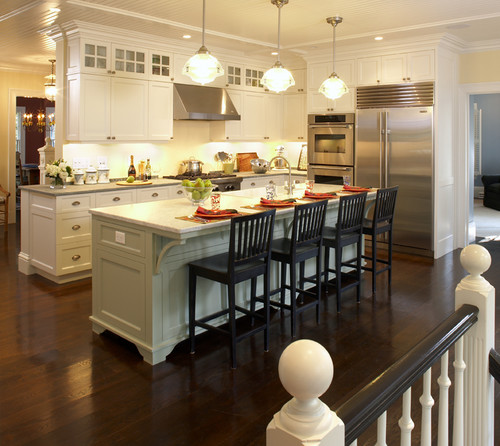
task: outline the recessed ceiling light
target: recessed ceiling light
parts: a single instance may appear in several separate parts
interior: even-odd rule
[[[60,9],[56,7],[53,7],[49,8],[49,11],[53,13],[57,13],[60,12]]]
[[[270,53],[272,54],[271,55],[275,56],[278,55],[278,52],[274,51]]]
[[[379,41],[384,39],[383,38],[382,36],[378,36],[373,39]]]
[[[190,39],[192,36],[188,34],[181,36],[185,39]]]

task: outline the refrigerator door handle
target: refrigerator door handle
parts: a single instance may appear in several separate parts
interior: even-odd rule
[[[389,167],[388,163],[389,157],[389,139],[390,129],[387,128],[388,120],[388,115],[388,111],[384,112],[384,127],[385,131],[384,146],[384,176],[383,187],[388,187],[388,171]]]
[[[383,180],[384,176],[383,171],[384,173],[384,162],[385,152],[384,148],[385,140],[385,112],[380,111],[379,114],[379,124],[380,132],[379,151],[379,187],[384,187],[384,182]]]

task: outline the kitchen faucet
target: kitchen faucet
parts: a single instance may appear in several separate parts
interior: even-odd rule
[[[294,185],[293,185],[291,177],[291,165],[289,161],[284,157],[282,155],[278,155],[274,157],[269,161],[269,166],[271,166],[273,161],[276,159],[280,159],[284,161],[288,166],[288,178],[289,176],[288,185],[288,189],[285,185],[285,190],[287,190],[290,197],[291,195],[292,197],[293,191]]]

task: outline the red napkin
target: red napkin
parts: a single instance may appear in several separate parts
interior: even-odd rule
[[[356,186],[352,186],[344,185],[343,188],[343,190],[347,191],[356,192],[366,192],[371,191],[371,188],[368,188]]]
[[[332,198],[336,197],[336,194],[334,192],[328,193],[316,193],[305,190],[304,195],[306,197],[325,198]]]
[[[199,206],[196,211],[197,214],[206,215],[218,216],[222,216],[238,214],[237,210],[233,209],[219,210],[212,210],[206,209],[200,206]]]
[[[295,199],[275,200],[270,200],[263,198],[261,198],[260,201],[261,204],[266,205],[272,205],[281,204],[285,205],[286,204],[290,205],[296,202],[296,200]]]

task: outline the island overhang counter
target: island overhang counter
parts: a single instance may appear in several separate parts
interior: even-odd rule
[[[135,344],[145,361],[154,365],[164,360],[177,344],[188,337],[188,262],[228,251],[230,220],[219,220],[206,223],[189,221],[181,218],[192,214],[197,208],[185,199],[169,200],[125,205],[108,208],[91,209],[92,219],[92,313],[90,317],[93,331],[98,334],[108,330]],[[225,307],[227,289],[223,285],[200,278],[197,291],[203,297],[197,306],[198,316],[215,312]],[[222,194],[221,208],[232,208],[244,213],[260,212],[252,208],[265,193],[265,188],[226,193]],[[288,234],[293,215],[293,207],[277,208],[274,234],[275,238]],[[237,305],[247,306],[249,298],[249,284],[243,283],[237,289]],[[328,204],[327,225],[334,225],[339,201],[333,198]],[[278,268],[272,264],[271,289],[278,287]],[[340,186],[315,185],[315,191],[324,192],[342,189]],[[299,190],[294,193],[294,198],[302,198],[304,191]],[[372,191],[368,196],[371,201],[376,195]]]

